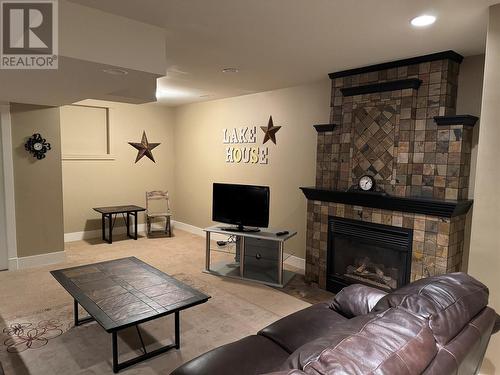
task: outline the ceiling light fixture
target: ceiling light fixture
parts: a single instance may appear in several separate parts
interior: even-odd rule
[[[431,15],[422,15],[417,17],[416,17],[411,20],[411,24],[416,27],[423,27],[428,26],[432,24],[436,21],[436,17]]]
[[[239,71],[239,69],[234,67],[227,67],[222,69],[222,73],[238,73]]]
[[[103,69],[102,71],[105,73],[113,75],[127,75],[128,73],[128,71],[122,69],[114,68],[111,68],[107,69]]]

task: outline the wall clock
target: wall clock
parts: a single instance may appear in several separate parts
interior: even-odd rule
[[[375,186],[375,181],[373,177],[369,175],[363,175],[359,180],[359,188],[364,191],[370,191],[374,190]]]
[[[45,158],[47,151],[51,150],[51,146],[39,133],[35,133],[29,138],[25,144],[25,149],[31,154],[39,160]]]

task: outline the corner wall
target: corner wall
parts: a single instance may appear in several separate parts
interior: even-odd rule
[[[469,273],[480,280],[488,286],[490,291],[489,305],[500,312],[500,285],[498,279],[498,275],[500,267],[500,239],[498,232],[500,225],[500,197],[500,176],[499,171],[500,155],[499,151],[500,129],[499,125],[500,111],[500,5],[496,5],[489,8],[489,22],[487,36],[480,126],[476,168],[474,199],[474,209],[472,217],[472,225],[469,267]],[[483,364],[481,373],[488,374],[496,373],[500,368],[500,360],[498,354],[500,350],[500,337],[497,333],[491,339]]]
[[[68,241],[82,239],[84,232],[101,230],[101,216],[91,208],[95,207],[131,204],[145,206],[145,191],[150,190],[168,190],[172,204],[172,208],[175,209],[174,176],[174,129],[171,108],[155,104],[143,104],[139,105],[90,100],[86,100],[77,104],[109,108],[110,143],[114,160],[62,160],[62,174],[64,197],[64,230]],[[128,144],[128,142],[141,142],[142,132],[145,130],[149,143],[162,143],[152,151],[156,163],[144,157],[136,163],[137,150]],[[76,137],[85,137],[85,132],[83,128],[78,134],[70,135]],[[123,225],[123,220],[119,217],[116,222],[116,226]],[[139,213],[139,222],[144,222],[144,215]],[[96,237],[101,236],[98,231]]]
[[[59,112],[59,108],[12,103],[11,109],[12,143],[13,152],[17,246],[17,257],[20,258],[64,251],[63,210]],[[51,144],[52,148],[43,160],[38,160],[29,154],[24,148],[25,141],[35,133],[40,133]]]
[[[304,259],[305,251],[306,217],[306,199],[298,187],[315,185],[316,132],[311,125],[321,123],[328,123],[329,115],[329,99],[330,83],[328,79],[317,83],[255,94],[182,106],[176,109],[175,130],[175,161],[176,207],[174,219],[186,223],[199,227],[211,226],[212,182],[220,182],[264,185],[271,187],[270,227],[285,228],[298,231],[298,235],[287,242],[287,252]],[[266,126],[270,115],[272,115],[275,126],[283,126],[276,134],[277,146],[270,141],[264,145],[269,147],[269,164],[225,163],[226,146],[246,146],[223,144],[223,129],[241,128],[247,126],[256,126],[256,143],[249,146],[261,147],[264,134],[259,126]]]
[[[500,311],[500,288],[498,280],[498,271],[500,267],[500,238],[497,234],[500,224],[500,203],[499,192],[500,180],[498,168],[500,161],[498,149],[498,143],[500,139],[500,128],[498,124],[500,116],[500,5],[490,7],[490,14],[486,50],[483,93],[476,170],[474,200],[474,210],[472,220],[471,247],[469,265],[469,272],[490,287],[490,304]]]
[[[460,67],[460,71],[458,83],[457,108],[457,114],[468,114],[477,116],[479,119],[473,130],[470,170],[468,198],[474,200],[474,193],[476,169],[478,146],[478,142],[479,130],[481,126],[481,104],[483,84],[484,66],[485,55],[467,56],[463,61]],[[466,272],[468,268],[470,245],[471,223],[474,210],[474,205],[466,216],[464,243],[464,249],[462,263],[462,271]]]
[[[0,270],[8,269],[8,254],[7,233],[6,210],[5,190],[4,177],[3,147],[3,141],[1,129],[2,121],[1,115],[0,118]]]

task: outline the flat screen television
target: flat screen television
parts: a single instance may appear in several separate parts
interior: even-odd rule
[[[258,227],[266,228],[269,224],[269,213],[270,191],[269,187],[263,186],[243,185],[235,184],[213,183],[213,190],[212,221],[235,225],[232,227],[224,227],[225,230],[240,231],[258,231]]]

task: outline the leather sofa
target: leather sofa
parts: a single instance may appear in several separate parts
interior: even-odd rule
[[[479,370],[491,335],[498,323],[498,315],[488,305],[488,288],[465,273],[452,273],[418,280],[388,294],[377,289],[357,284],[346,287],[329,302],[316,304],[281,319],[253,335],[210,351],[177,368],[171,375],[230,375],[270,374],[274,375],[365,374],[476,374]]]

